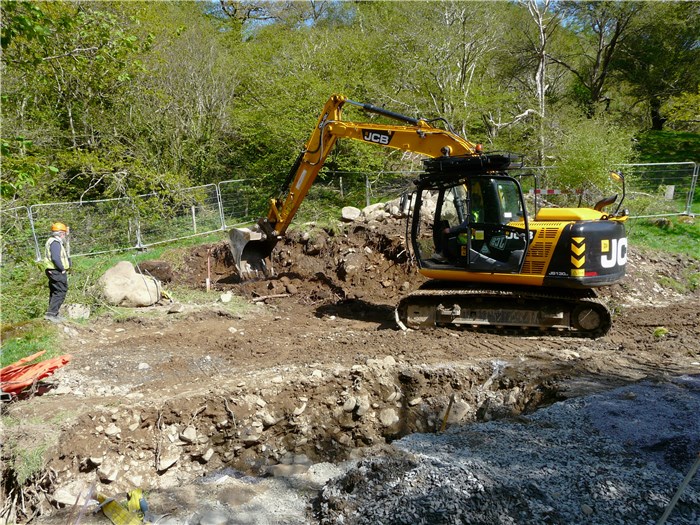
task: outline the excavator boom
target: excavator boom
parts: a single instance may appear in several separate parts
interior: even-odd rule
[[[395,149],[419,153],[429,157],[460,155],[473,155],[477,150],[477,146],[450,131],[433,126],[425,120],[406,116],[372,105],[353,101],[336,93],[328,99],[305,147],[296,160],[278,196],[270,200],[267,216],[259,220],[253,228],[238,228],[229,231],[229,243],[239,275],[243,278],[261,273],[268,273],[266,261],[279,239],[286,231],[317,177],[338,138],[351,139]],[[405,123],[400,125],[342,121],[342,109],[345,104],[357,106],[369,112],[381,115]]]

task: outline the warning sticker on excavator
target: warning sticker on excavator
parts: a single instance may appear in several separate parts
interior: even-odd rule
[[[582,267],[586,260],[585,254],[586,246],[584,237],[572,237],[571,250],[572,254],[570,259],[573,267],[571,275],[578,277],[584,275]]]

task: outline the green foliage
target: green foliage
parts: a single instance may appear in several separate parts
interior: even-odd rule
[[[27,448],[18,442],[12,442],[9,447],[9,452],[11,467],[17,486],[22,486],[36,475],[42,473],[44,469],[44,455],[48,445],[41,445],[35,448]]]
[[[663,327],[656,327],[653,333],[654,338],[660,339],[661,338],[665,337],[669,332],[667,328]]]
[[[612,186],[609,177],[611,166],[628,163],[634,159],[633,134],[631,130],[625,129],[602,117],[585,118],[575,117],[568,120],[559,133],[554,152],[559,184],[572,189],[589,190],[596,189],[604,192]]]
[[[3,199],[14,200],[29,187],[35,186],[44,173],[56,174],[59,170],[55,166],[45,165],[45,159],[37,158],[32,152],[33,141],[20,137],[0,139],[0,153],[2,157],[3,176],[0,182],[0,195]]]
[[[700,132],[700,124],[697,117],[700,113],[700,92],[685,92],[670,98],[663,106],[662,111],[668,119],[666,123],[669,128],[680,131],[687,131],[696,133]]]
[[[547,65],[544,115],[540,116],[533,85],[537,61],[537,29],[525,5],[509,2],[285,2],[256,4],[254,11],[241,10],[239,2],[2,2],[3,130],[2,198],[16,204],[128,196],[246,177],[260,208],[278,188],[310,134],[324,103],[333,92],[412,116],[447,119],[458,133],[491,149],[508,149],[528,154],[544,152],[546,164],[561,158],[572,181],[604,177],[599,165],[629,157],[623,150],[627,123],[642,127],[636,107],[649,108],[641,74],[624,79],[612,74],[648,56],[656,65],[661,54],[643,36],[654,42],[673,26],[680,29],[673,39],[663,39],[664,51],[690,64],[698,51],[684,47],[697,22],[687,22],[692,3],[651,8],[636,2],[560,3],[572,15],[551,25],[546,56],[560,57]],[[328,162],[328,169],[356,171],[415,169],[417,160],[378,147],[340,140]],[[654,93],[666,118],[693,120],[691,69],[668,60],[660,71],[680,89]],[[598,69],[590,67],[596,43],[612,44],[616,21],[628,23],[617,41],[624,40],[624,55]],[[379,121],[379,117],[348,107],[345,117],[358,122]],[[605,15],[603,27],[592,24],[591,12]],[[572,118],[570,107],[579,105],[589,112]],[[590,135],[600,128],[604,141]],[[590,109],[596,102],[604,118]]]
[[[42,268],[30,261],[0,265],[0,277],[2,284],[2,325],[13,324],[25,320],[44,316],[48,303],[48,290],[47,279]]]

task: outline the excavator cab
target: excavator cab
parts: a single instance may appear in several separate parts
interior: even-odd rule
[[[425,162],[428,170],[418,183],[412,230],[413,245],[419,264],[423,267],[438,270],[443,269],[480,272],[520,273],[528,245],[528,225],[522,191],[517,180],[500,171],[493,171],[491,165],[482,166],[485,156],[477,163],[474,157],[467,158],[433,159]],[[439,164],[449,164],[449,171],[443,165],[437,173],[429,167]],[[506,161],[504,157],[498,167],[504,168]]]

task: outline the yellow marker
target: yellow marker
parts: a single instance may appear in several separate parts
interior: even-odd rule
[[[581,268],[581,267],[585,262],[585,256],[582,256],[580,260],[577,260],[573,255],[571,258],[571,262],[574,267],[577,268]]]
[[[100,507],[105,516],[115,525],[143,525],[143,520],[142,516],[132,513],[116,501],[98,493],[97,499],[100,504]]]
[[[571,272],[571,276],[574,277],[585,277],[585,270],[583,269],[578,270],[576,269],[572,269]]]

